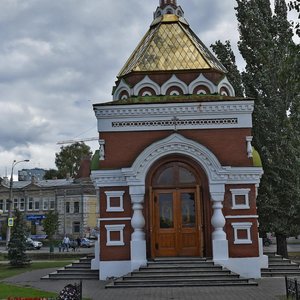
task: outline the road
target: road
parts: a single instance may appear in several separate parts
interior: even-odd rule
[[[27,250],[27,253],[49,253],[49,247],[42,247],[41,249],[37,250]],[[94,254],[94,247],[90,247],[92,248],[80,248],[80,249],[79,253]],[[0,246],[0,253],[7,253],[6,247],[4,246]],[[54,250],[54,253],[59,253],[57,246]],[[71,250],[69,250],[69,253],[75,253]],[[65,252],[59,252],[61,253],[67,253],[66,250]]]

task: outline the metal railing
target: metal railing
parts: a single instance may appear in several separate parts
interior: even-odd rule
[[[286,295],[288,299],[293,299],[300,300],[300,283],[296,278],[292,279],[285,276],[286,291]]]

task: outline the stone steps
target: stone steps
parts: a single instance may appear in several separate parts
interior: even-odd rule
[[[262,277],[283,277],[287,276],[292,277],[300,277],[300,267],[298,263],[293,262],[289,259],[286,259],[281,256],[272,253],[268,253],[269,261],[269,267],[267,268],[262,269],[261,272]]]
[[[79,279],[86,280],[99,280],[99,270],[91,270],[91,257],[87,257],[89,258],[82,258],[78,261],[74,262],[70,265],[66,266],[63,268],[58,269],[54,272],[49,274],[48,275],[41,278],[43,280],[81,280]]]
[[[174,287],[191,286],[229,286],[252,285],[257,285],[257,283],[246,279],[240,278],[240,276],[220,267],[222,266],[215,265],[210,259],[200,258],[160,258],[149,262],[147,267],[142,267],[138,270],[115,280],[106,285],[106,288],[123,288],[146,287],[166,287],[170,286]]]

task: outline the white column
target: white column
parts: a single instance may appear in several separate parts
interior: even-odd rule
[[[229,256],[228,253],[228,243],[227,239],[226,234],[223,229],[226,223],[224,216],[222,211],[225,191],[225,184],[219,184],[217,185],[210,185],[210,192],[213,210],[213,215],[211,221],[212,226],[213,224],[214,230],[212,234],[213,254],[213,261],[223,260],[227,260]]]
[[[146,253],[146,245],[144,228],[145,224],[145,219],[142,212],[143,208],[144,199],[145,191],[145,186],[130,186],[129,191],[131,198],[133,213],[131,224],[134,231],[131,236],[131,266],[132,270],[138,269],[138,268],[147,264]]]

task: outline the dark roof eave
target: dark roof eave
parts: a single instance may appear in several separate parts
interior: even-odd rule
[[[254,98],[235,97],[215,95],[186,95],[184,96],[167,96],[147,97],[132,97],[125,100],[120,100],[101,103],[93,104],[94,109],[99,106],[108,106],[129,105],[138,105],[159,104],[182,103],[205,102],[210,102],[233,101],[245,101],[254,100]]]

